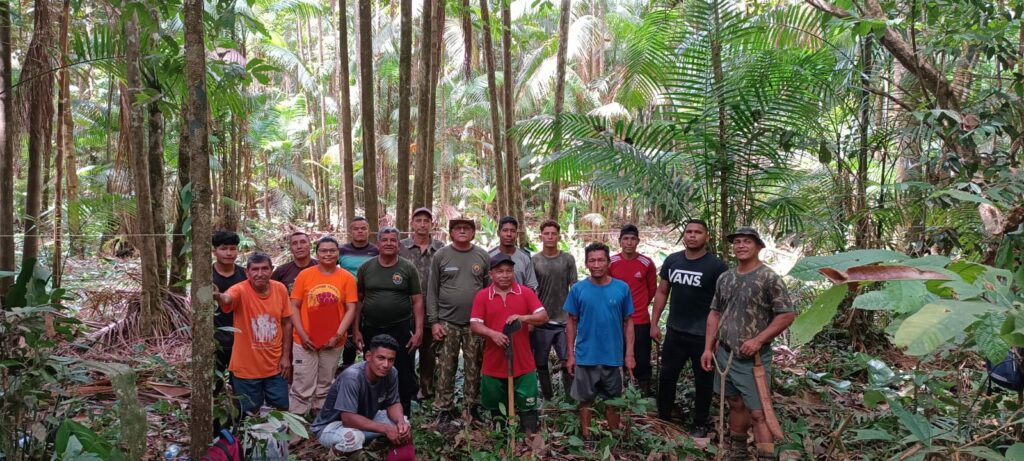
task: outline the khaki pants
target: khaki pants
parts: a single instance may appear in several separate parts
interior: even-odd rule
[[[310,409],[319,410],[323,405],[336,373],[343,348],[339,346],[332,349],[323,348],[316,351],[307,350],[300,346],[293,344],[292,354],[293,372],[293,381],[289,392],[290,412],[301,415],[307,413]]]
[[[433,343],[436,349],[437,373],[434,406],[435,410],[451,410],[454,405],[455,383],[460,351],[464,361],[463,373],[464,377],[463,396],[463,409],[468,410],[479,403],[483,349],[483,338],[472,334],[468,325],[460,326],[445,322],[440,322],[446,328],[446,335],[441,341]]]

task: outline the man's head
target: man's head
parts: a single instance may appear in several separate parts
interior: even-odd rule
[[[498,251],[497,255],[493,256],[490,261],[490,270],[489,275],[496,288],[503,291],[509,290],[514,282],[514,262],[508,254]]]
[[[310,257],[311,243],[309,235],[302,231],[294,231],[289,237],[289,249],[293,259],[296,260],[304,260]]]
[[[619,241],[622,252],[628,255],[636,254],[639,241],[639,230],[634,224],[627,224],[622,226],[620,230]]]
[[[545,220],[540,227],[540,238],[544,248],[548,248],[557,249],[560,238],[560,226],[555,220]]]
[[[245,271],[248,279],[253,288],[259,292],[263,292],[267,289],[273,270],[273,266],[271,258],[265,253],[259,252],[254,252],[247,260]]]
[[[421,207],[414,211],[411,218],[411,227],[413,232],[418,235],[429,235],[433,222],[433,216],[431,210],[425,207]]]
[[[475,236],[476,224],[474,220],[464,217],[459,217],[449,221],[449,231],[453,243],[462,244],[466,244],[472,241]]]
[[[387,376],[390,372],[394,365],[395,359],[400,346],[395,338],[386,334],[380,334],[375,336],[370,340],[365,357],[367,364],[366,369],[370,378],[375,380]]]
[[[685,223],[683,234],[683,242],[686,249],[693,251],[700,251],[706,247],[709,237],[707,224],[703,220],[697,219],[690,219]]]
[[[499,241],[501,246],[510,247],[514,246],[518,235],[518,231],[519,223],[513,216],[505,216],[500,219],[498,231]]]
[[[400,232],[397,228],[390,226],[382,227],[378,232],[378,236],[377,245],[381,256],[386,256],[388,257],[397,255],[399,247],[400,236]]]
[[[319,260],[320,265],[327,267],[332,267],[337,265],[339,254],[339,250],[340,246],[337,240],[331,236],[324,236],[317,241],[316,250],[317,259]]]
[[[585,246],[585,264],[590,273],[592,278],[599,279],[603,278],[607,275],[610,262],[610,252],[608,246],[603,243],[595,242]]]
[[[726,238],[732,245],[733,254],[741,263],[746,261],[757,260],[761,249],[765,248],[765,245],[757,231],[751,227],[741,227],[733,233],[728,235]]]
[[[367,245],[369,240],[369,222],[363,216],[357,216],[349,223],[348,230],[349,241],[355,246],[360,247]]]
[[[233,232],[220,230],[213,233],[212,240],[213,251],[216,262],[222,265],[233,265],[238,255],[238,246],[240,242],[239,236]]]

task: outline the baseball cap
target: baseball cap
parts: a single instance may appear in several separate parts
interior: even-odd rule
[[[466,224],[470,226],[475,230],[477,229],[476,222],[472,219],[464,216],[460,216],[449,220],[448,225],[449,231],[453,229],[457,224]]]
[[[490,259],[490,268],[493,269],[503,263],[507,262],[514,265],[515,263],[511,256],[503,252],[499,252]]]
[[[414,217],[420,213],[424,213],[431,217],[432,220],[433,218],[433,214],[431,210],[429,208],[425,207],[421,207],[414,210],[411,216]]]
[[[751,237],[762,247],[766,246],[758,233],[753,227],[745,226],[737,229],[734,233],[727,235],[727,242],[732,243],[735,237],[740,236],[746,236]]]

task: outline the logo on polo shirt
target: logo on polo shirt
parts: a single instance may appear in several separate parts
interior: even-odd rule
[[[399,285],[403,283],[403,278],[401,274],[399,273],[395,273],[392,277],[392,281],[395,285]]]
[[[473,274],[476,275],[480,275],[482,272],[482,266],[479,264],[474,264],[472,267]]]

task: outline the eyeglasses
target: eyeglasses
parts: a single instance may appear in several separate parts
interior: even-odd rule
[[[318,249],[317,252],[319,253],[332,254],[337,253],[340,251],[339,250],[335,248],[336,249]]]

